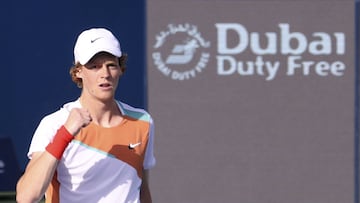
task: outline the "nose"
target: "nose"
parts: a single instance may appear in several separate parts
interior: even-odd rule
[[[104,64],[103,64],[99,72],[100,72],[100,76],[103,78],[108,78],[110,76],[110,72],[109,67],[108,67]]]

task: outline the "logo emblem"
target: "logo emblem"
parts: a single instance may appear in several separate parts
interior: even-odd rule
[[[210,54],[207,50],[210,46],[210,42],[205,40],[201,35],[201,34],[198,30],[197,26],[186,23],[177,25],[171,24],[168,25],[166,30],[160,32],[156,37],[156,41],[153,47],[152,57],[154,64],[159,71],[166,76],[174,80],[178,80],[182,81],[194,78],[204,70],[210,58]]]
[[[99,39],[103,37],[99,37],[97,38],[96,38],[92,40],[91,39],[91,43],[93,43]]]
[[[130,143],[128,147],[129,149],[133,149],[141,144],[141,142],[139,142],[134,144]]]

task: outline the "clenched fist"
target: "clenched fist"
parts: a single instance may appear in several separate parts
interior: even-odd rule
[[[73,108],[70,112],[68,117],[64,125],[68,132],[75,136],[80,130],[83,127],[87,126],[92,120],[90,113],[89,114],[88,110],[81,108]]]

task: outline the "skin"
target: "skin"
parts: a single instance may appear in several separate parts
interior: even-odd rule
[[[78,69],[76,76],[82,79],[83,87],[80,97],[80,101],[83,108],[75,108],[71,110],[64,126],[72,135],[76,135],[82,127],[86,126],[91,122],[104,127],[113,127],[119,124],[123,118],[114,98],[119,79],[123,73],[119,65],[118,58],[110,54],[101,52],[97,54],[86,64]],[[59,161],[47,151],[42,152],[33,152],[32,158],[29,162],[23,175],[19,180],[17,184],[17,194],[16,198],[18,203],[28,203],[39,202],[43,196],[54,174]],[[144,174],[140,192],[140,198],[142,203],[152,203],[148,182],[148,171],[144,170]]]

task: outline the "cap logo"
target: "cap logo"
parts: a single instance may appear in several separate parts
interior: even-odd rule
[[[92,40],[91,39],[91,43],[93,43],[99,39],[103,37],[99,37],[97,38],[96,38]]]

